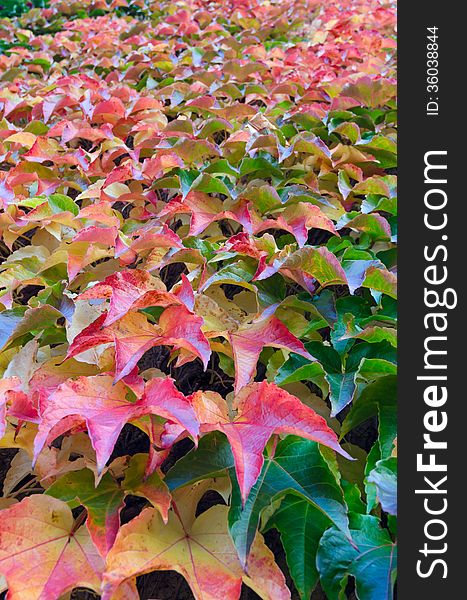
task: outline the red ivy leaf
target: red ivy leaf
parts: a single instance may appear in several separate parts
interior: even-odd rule
[[[258,322],[246,325],[236,331],[229,334],[230,342],[232,346],[234,358],[236,375],[235,380],[235,391],[237,392],[252,380],[258,359],[263,347],[268,346],[286,349],[299,354],[308,359],[314,360],[312,356],[308,353],[301,341],[295,337],[277,317],[272,316]]]
[[[104,281],[85,291],[77,299],[82,300],[87,300],[99,298],[110,298],[110,307],[103,325],[107,327],[119,319],[132,309],[139,309],[151,306],[160,306],[165,307],[175,304],[186,304],[188,309],[192,310],[194,303],[194,298],[192,288],[186,277],[182,274],[182,286],[174,293],[166,292],[161,281],[158,289],[156,280],[152,279],[149,272],[135,269],[115,273],[107,277]]]
[[[137,313],[129,313],[108,327],[103,327],[106,317],[104,312],[99,318],[86,328],[74,339],[67,353],[68,359],[84,351],[99,345],[109,343],[115,343],[115,380],[117,381],[129,374],[146,351],[153,347],[163,345],[173,346],[175,350],[185,349],[189,354],[183,358],[192,360],[194,356],[201,359],[206,369],[211,353],[209,342],[201,331],[204,319],[192,313],[183,305],[169,307],[162,313],[157,326],[151,324],[144,315]]]
[[[238,412],[234,420],[221,422],[214,427],[224,433],[228,438],[232,448],[237,476],[243,502],[245,502],[261,471],[264,462],[263,451],[270,437],[274,434],[293,434],[318,442],[331,448],[347,458],[351,458],[340,446],[336,435],[323,418],[312,409],[304,404],[296,397],[275,385],[264,381],[246,386],[235,399]]]
[[[106,374],[88,377],[80,377],[75,380],[69,380],[62,384],[47,400],[43,400],[41,408],[42,419],[34,443],[34,455],[36,460],[44,445],[78,424],[85,423],[96,455],[98,472],[101,473],[111,454],[118,437],[124,425],[129,421],[148,414],[155,414],[181,425],[194,437],[198,436],[199,426],[194,410],[183,394],[176,389],[172,379],[154,379],[149,382],[142,397],[135,402],[126,401],[127,387],[121,382],[114,385],[111,377]]]
[[[254,234],[270,229],[281,229],[290,233],[295,237],[300,248],[306,244],[308,237],[308,230],[314,228],[325,230],[339,236],[332,221],[323,213],[319,207],[308,203],[299,202],[299,203],[289,206],[275,219],[267,219],[258,223],[254,229]]]

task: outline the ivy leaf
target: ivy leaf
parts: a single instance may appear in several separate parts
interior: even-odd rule
[[[351,520],[351,533],[355,548],[338,529],[332,528],[325,532],[320,542],[317,558],[317,565],[321,578],[321,584],[329,600],[338,600],[343,597],[343,593],[349,576],[354,576],[356,585],[356,595],[359,600],[392,600],[396,569],[396,548],[387,531],[380,528],[378,521],[375,517],[367,515],[357,515],[353,514]]]
[[[22,385],[20,378],[15,376],[7,377],[0,380],[0,440],[5,433],[7,426],[6,416],[7,412],[7,403],[10,399],[14,398],[16,394],[21,394],[20,398],[24,395],[21,391]]]
[[[36,308],[31,308],[17,307],[9,310],[5,310],[0,313],[0,348],[5,348],[15,340],[23,336],[45,330],[56,325],[57,319],[63,318],[62,312],[49,305],[43,305]]]
[[[363,232],[368,234],[372,240],[390,241],[391,237],[391,229],[387,220],[379,214],[358,214],[357,216],[347,221],[347,219],[339,221],[340,226]]]
[[[109,473],[105,473],[97,487],[95,486],[94,475],[88,468],[62,475],[47,491],[47,494],[68,503],[71,509],[80,505],[84,506],[88,512],[86,523],[91,538],[101,554],[104,558],[112,546],[120,524],[119,514],[123,506],[124,493],[113,477]]]
[[[290,383],[305,381],[311,381],[317,385],[323,390],[324,388],[324,394],[327,395],[327,386],[324,385],[325,373],[323,366],[320,362],[307,362],[301,357],[295,354],[292,354],[279,369],[274,381],[279,385],[286,385]]]
[[[168,489],[157,472],[152,473],[149,477],[145,477],[145,468],[149,457],[145,453],[132,456],[126,469],[123,481],[119,484],[110,473],[107,471],[96,486],[93,472],[88,469],[84,469],[63,475],[47,489],[47,494],[68,503],[71,509],[81,505],[85,507],[88,513],[86,524],[93,541],[103,557],[107,555],[115,540],[120,524],[120,514],[125,496],[129,494],[145,497],[159,510],[164,521],[167,522],[168,515],[171,499]]]
[[[233,469],[229,472],[233,485],[231,507],[229,515],[229,528],[242,564],[244,564],[259,524],[262,511],[276,499],[287,493],[293,492],[313,505],[318,511],[335,524],[345,535],[349,536],[346,507],[342,491],[316,443],[293,436],[288,436],[278,443],[273,456],[265,456],[262,472],[242,507],[240,492]]]
[[[256,365],[262,349],[266,346],[287,349],[313,361],[313,358],[305,348],[302,342],[296,338],[278,318],[273,316],[245,325],[229,335],[235,362],[235,391],[238,392],[253,379]]]
[[[175,233],[164,224],[161,226],[155,226],[151,225],[142,228],[133,234],[133,235],[137,236],[131,244],[131,250],[139,253],[146,250],[153,250],[156,248],[183,248],[183,244],[177,234]]]
[[[376,466],[369,474],[367,478],[368,482],[375,484],[376,488],[376,494],[377,498],[381,504],[382,509],[387,513],[393,515],[397,515],[397,461],[395,457],[389,457],[385,459],[377,461]]]
[[[339,261],[334,254],[324,247],[317,248],[305,247],[295,252],[291,255],[282,263],[281,272],[295,280],[302,285],[302,278],[304,275],[315,279],[323,287],[331,285],[347,285],[347,279],[344,271]],[[308,290],[308,287],[305,283],[304,287]]]
[[[322,417],[291,394],[273,384],[264,381],[247,386],[235,399],[238,410],[236,416],[232,421],[220,423],[212,426],[225,433],[232,447],[235,463],[236,474],[238,479],[242,502],[245,503],[249,493],[261,472],[264,463],[263,450],[272,434],[295,434],[311,440],[317,441],[333,449],[344,456],[350,458],[337,442],[337,436]]]
[[[167,486],[165,482],[158,471],[154,471],[148,476],[146,472],[146,468],[148,461],[148,455],[139,453],[132,456],[125,471],[124,478],[121,485],[126,494],[143,497],[149,500],[152,504],[160,513],[164,521],[167,522],[168,512],[171,502],[171,497]]]
[[[370,343],[378,343],[384,341],[390,343],[393,347],[397,347],[397,331],[393,328],[377,326],[366,327],[365,329],[357,330],[354,332],[349,332],[340,337],[341,340],[352,338],[357,339],[361,339]]]
[[[188,351],[184,355],[184,361],[199,357],[206,369],[211,352],[209,343],[201,330],[203,319],[189,311],[185,306],[169,306],[161,315],[157,326],[151,324],[142,313],[129,313],[107,327],[102,326],[107,317],[106,312],[74,338],[67,352],[67,358],[71,358],[93,347],[104,344],[115,344],[115,380],[118,381],[130,373],[146,351],[155,346],[166,345],[172,346],[177,350],[182,349]]]
[[[247,231],[251,231],[251,217],[246,203],[239,203],[231,204],[230,209],[226,210],[224,203],[218,198],[210,196],[206,193],[199,191],[189,191],[194,182],[190,182],[190,187],[185,189],[186,197],[177,197],[171,200],[160,214],[161,217],[171,217],[177,214],[191,214],[189,236],[199,236],[211,223],[225,219],[229,219],[240,223]],[[230,196],[230,191],[221,180],[212,177],[208,175],[202,175],[195,180],[199,182],[209,179],[210,185],[208,189],[215,188],[215,191]]]
[[[360,369],[362,364],[369,366],[365,362],[366,358],[369,357],[374,360],[380,357],[394,361],[396,360],[395,353],[390,345],[385,342],[375,344],[359,344],[350,350],[338,372],[329,370],[325,376],[330,385],[330,398],[332,406],[331,416],[334,416],[343,410],[354,398],[357,388],[356,378],[360,373]]]
[[[270,229],[281,229],[289,232],[295,237],[300,248],[306,244],[308,237],[308,231],[313,228],[326,230],[335,235],[339,235],[332,221],[323,213],[319,207],[308,203],[300,202],[296,204],[288,206],[278,215],[277,219],[268,219],[260,221],[254,228],[254,234]]]
[[[378,442],[381,454],[381,458],[387,458],[391,454],[394,440],[397,434],[397,404],[396,399],[397,379],[395,375],[389,375],[380,378],[367,386],[357,398],[342,424],[341,433],[341,437],[344,437],[349,431],[370,418],[374,416],[378,416],[379,438]]]
[[[156,378],[147,383],[143,396],[135,402],[126,401],[128,390],[124,384],[120,382],[114,385],[111,377],[106,374],[69,380],[59,386],[56,391],[42,402],[41,410],[42,418],[34,444],[34,455],[36,460],[45,443],[50,443],[57,437],[77,425],[86,424],[96,456],[98,474],[102,473],[103,469],[111,454],[120,432],[127,422],[148,414],[158,415],[181,425],[188,430],[194,438],[198,435],[199,425],[192,407],[185,397],[175,387],[171,378],[161,379]]]
[[[389,271],[377,268],[376,266],[370,266],[366,271],[365,277],[363,281],[362,286],[388,295],[393,298],[397,298],[397,279],[395,275]]]
[[[359,259],[349,260],[344,257],[342,261],[342,266],[346,275],[349,287],[349,291],[353,295],[357,289],[361,287],[365,278],[367,270],[372,266],[381,268],[383,265],[379,260],[373,259]]]
[[[191,405],[200,424],[200,433],[210,431],[219,424],[225,423],[229,423],[229,408],[227,402],[217,392],[203,391],[198,391],[186,398]],[[179,425],[172,423],[166,423],[163,432],[160,437],[161,444],[165,448],[170,447],[182,436],[186,436],[186,430]]]
[[[272,384],[263,381],[246,386],[235,399],[237,413],[230,421],[225,413],[219,409],[219,405],[210,404],[209,410],[203,412],[199,408],[195,409],[201,424],[201,431],[217,429],[226,435],[232,448],[236,473],[239,483],[242,502],[245,502],[252,487],[260,474],[264,462],[263,451],[269,439],[274,434],[296,434],[321,443],[333,449],[344,456],[350,458],[348,454],[337,444],[337,436],[328,426],[324,418],[319,415],[311,408],[302,403],[298,398]],[[197,394],[197,399],[202,402],[210,399],[205,394]]]
[[[102,326],[109,326],[130,311],[151,306],[160,306],[165,307],[175,304],[183,304],[178,294],[165,291],[165,287],[162,282],[152,278],[147,271],[133,269],[112,274],[99,283],[78,296],[78,300],[85,300],[110,298],[109,312]],[[182,276],[183,296],[190,297],[187,287],[191,292],[191,296],[193,300],[187,308],[192,311],[194,301],[192,288],[185,276]]]
[[[227,527],[227,517],[228,507],[220,505],[214,506],[196,518],[193,514],[199,499],[196,488],[184,490],[174,496],[174,510],[170,512],[168,522],[165,526],[160,514],[152,508],[146,509],[129,523],[121,527],[115,543],[107,558],[107,568],[104,581],[103,600],[109,600],[116,587],[130,577],[158,570],[175,570],[185,578],[197,600],[218,600],[220,592],[225,600],[239,600],[243,581],[265,600],[290,600],[290,592],[270,550],[266,546],[261,535],[257,533],[245,572],[236,555]]]
[[[24,600],[28,598],[58,598],[75,587],[84,587],[99,592],[104,564],[100,555],[92,542],[86,529],[81,527],[75,531],[72,513],[66,503],[46,495],[33,495],[2,511],[2,518],[0,522],[0,572],[5,576],[9,590],[8,597],[12,600]]]
[[[343,410],[354,398],[357,388],[357,378],[361,373],[362,367],[367,377],[387,374],[391,361],[395,361],[395,354],[390,345],[385,342],[360,344],[351,349],[343,360],[335,349],[317,342],[309,342],[304,346],[320,363],[308,363],[303,358],[292,355],[280,369],[276,378],[276,383],[285,384],[309,379],[319,384],[320,376],[324,370],[330,393],[329,397],[332,407],[331,416],[334,416]],[[385,361],[380,364],[377,360]],[[370,372],[371,367],[375,370]]]
[[[381,459],[381,452],[379,440],[376,440],[367,456],[364,471],[364,476],[367,477],[376,466],[377,462]],[[364,486],[366,497],[366,511],[369,515],[377,506],[378,502],[376,491],[376,485],[365,478],[364,481]]]
[[[193,484],[202,479],[226,476],[226,469],[234,468],[234,460],[231,448],[225,436],[221,432],[214,431],[200,438],[198,447],[177,461],[173,467],[166,474],[164,481],[168,488],[172,491],[189,484]]]
[[[338,170],[338,188],[344,200],[346,200],[352,190],[352,185],[349,178],[348,174],[343,170]]]
[[[236,263],[230,264],[218,270],[212,275],[199,287],[199,291],[205,292],[212,284],[228,284],[240,286],[252,291],[256,289],[254,285],[250,283],[255,275],[255,268],[253,265],[253,261],[240,260]]]
[[[331,520],[310,502],[293,495],[287,495],[281,502],[280,506],[267,522],[266,529],[274,527],[279,531],[286,556],[287,564],[301,600],[309,600],[313,590],[319,579],[319,575],[316,565],[316,558],[319,542],[323,534],[332,524]]]
[[[77,216],[79,212],[79,208],[77,204],[70,198],[62,194],[53,194],[48,197],[48,203],[54,214],[60,213],[66,211],[71,212],[75,216]]]
[[[205,436],[200,440],[199,447],[191,451],[177,462],[167,473],[165,481],[170,490],[174,490],[208,477],[222,477],[228,472],[233,483],[232,507],[229,517],[231,531],[240,559],[244,563],[259,523],[262,512],[275,501],[293,492],[293,499],[303,500],[314,508],[319,516],[318,522],[334,523],[348,534],[346,511],[343,493],[330,470],[316,443],[293,436],[288,436],[277,444],[274,456],[266,455],[261,475],[253,488],[243,508],[240,493],[235,475],[234,460],[230,445],[224,436],[217,431]]]

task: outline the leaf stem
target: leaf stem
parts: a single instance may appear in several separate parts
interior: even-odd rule
[[[14,498],[18,495],[22,493],[22,492],[29,491],[30,486],[38,482],[38,477],[33,477],[33,478],[29,480],[22,486],[19,489],[8,494],[7,495],[6,497],[10,498]]]
[[[87,515],[88,514],[86,509],[83,509],[80,513],[75,520],[73,527],[70,533],[70,536],[73,536],[76,532],[79,529],[86,519]]]

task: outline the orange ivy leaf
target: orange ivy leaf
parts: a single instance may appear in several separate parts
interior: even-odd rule
[[[290,598],[290,592],[270,550],[266,546],[260,533],[256,534],[244,573],[228,531],[228,507],[221,505],[213,506],[197,518],[193,515],[199,496],[196,489],[176,494],[174,498],[174,510],[170,512],[168,523],[164,525],[160,514],[152,508],[146,509],[137,517],[121,528],[114,545],[108,556],[104,585],[103,600],[110,600],[113,596],[113,591],[128,578],[158,570],[175,570],[185,578],[197,600],[239,600],[243,581],[265,600],[286,600]]]
[[[9,600],[35,600],[39,598],[56,598],[78,586],[100,591],[103,562],[86,529],[82,526],[75,530],[72,513],[66,503],[49,496],[33,495],[2,511],[2,518],[0,522],[0,572],[5,576],[9,589],[8,596]]]

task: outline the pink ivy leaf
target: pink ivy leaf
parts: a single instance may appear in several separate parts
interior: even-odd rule
[[[230,340],[234,357],[235,367],[235,393],[239,392],[241,388],[250,383],[253,377],[258,359],[263,347],[267,346],[286,349],[299,354],[310,360],[314,360],[305,348],[302,342],[292,334],[280,320],[275,315],[244,326],[228,335]]]
[[[158,280],[153,280],[147,271],[132,269],[112,274],[101,282],[81,294],[77,299],[84,300],[103,298],[110,298],[110,304],[108,313],[103,325],[107,326],[112,324],[133,309],[145,308],[151,306],[161,306],[166,307],[172,304],[180,304],[184,301],[180,297],[181,292],[185,296],[191,310],[194,303],[193,292],[191,286],[187,280],[182,283],[183,289],[177,293],[166,292],[161,281],[159,290],[156,286]],[[187,287],[191,290],[191,298]]]
[[[67,358],[75,356],[86,350],[102,344],[115,343],[115,380],[117,381],[129,374],[146,351],[155,346],[166,345],[173,346],[175,350],[185,349],[189,354],[188,360],[193,360],[193,356],[200,358],[206,369],[211,353],[209,342],[201,330],[203,319],[192,313],[183,305],[168,307],[160,316],[158,325],[152,325],[142,313],[127,313],[124,317],[104,328],[106,313],[104,313],[95,321],[76,336],[69,348]]]
[[[22,385],[21,381],[18,377],[14,376],[0,380],[0,438],[4,435],[6,428],[6,422],[7,404],[11,398],[11,392],[17,391],[21,392]]]
[[[290,233],[295,237],[300,248],[306,244],[308,237],[308,231],[313,228],[323,229],[335,235],[339,235],[332,221],[323,213],[319,207],[308,203],[299,202],[299,203],[289,206],[275,219],[268,219],[259,222],[254,228],[254,234],[270,229],[281,229]]]
[[[261,471],[264,462],[263,451],[272,434],[293,434],[318,442],[331,448],[346,458],[351,458],[340,446],[335,432],[328,426],[325,420],[312,409],[304,404],[297,398],[274,384],[263,381],[245,386],[235,400],[238,411],[234,421],[221,423],[215,427],[225,433],[231,445],[234,457],[237,476],[243,502],[245,502]]]
[[[111,375],[97,375],[69,380],[59,386],[51,396],[41,401],[41,420],[34,443],[34,460],[36,460],[44,445],[69,430],[71,425],[85,422],[96,456],[98,473],[101,474],[112,453],[114,446],[123,427],[128,422],[148,414],[154,414],[179,424],[188,431],[195,439],[199,431],[199,426],[194,410],[183,394],[177,390],[171,378],[151,380],[146,386],[144,394],[135,403],[126,399],[128,389],[121,381],[114,385]]]

